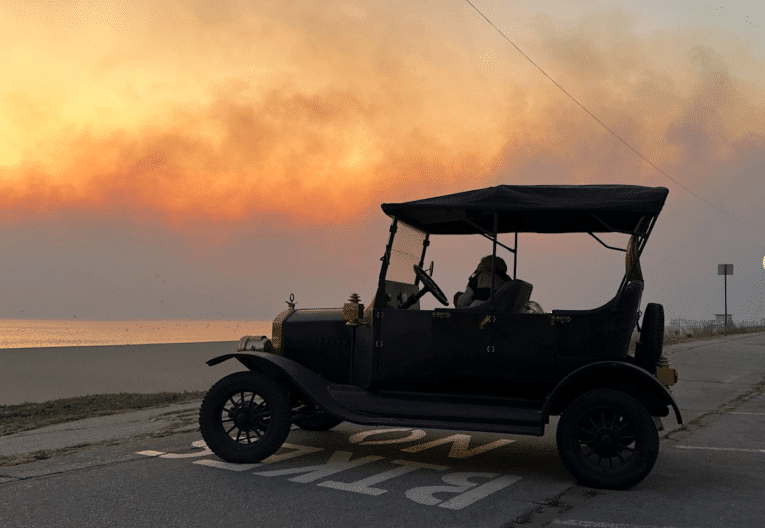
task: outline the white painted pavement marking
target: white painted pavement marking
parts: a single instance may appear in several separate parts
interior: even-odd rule
[[[521,477],[507,476],[492,489],[491,487],[485,488],[477,493],[465,493],[471,488],[478,487],[478,483],[470,482],[469,478],[492,478],[499,477],[497,473],[477,472],[461,472],[444,475],[441,479],[449,485],[416,487],[406,491],[405,495],[412,501],[425,505],[437,505],[451,509],[461,509],[478,500],[507,486],[520,479]],[[462,494],[441,504],[442,500],[435,497],[435,493],[455,493]]]
[[[746,415],[748,415],[765,416],[765,413],[747,412],[730,412],[726,414]]]
[[[575,520],[567,520],[563,521],[554,519],[553,524],[584,527],[591,528],[674,528],[670,526],[637,525],[633,524],[613,523],[599,522]]]
[[[466,458],[492,450],[514,442],[516,440],[502,439],[483,445],[470,448],[469,446],[472,436],[463,434],[457,434],[450,436],[402,449],[403,452],[415,453],[448,443],[452,444],[449,454],[449,458]],[[349,442],[361,445],[378,445],[408,442],[418,440],[426,435],[425,431],[417,429],[413,431],[409,428],[390,428],[364,431],[355,434],[349,437]],[[370,436],[378,434],[384,434],[393,432],[410,432],[406,437],[383,440],[364,440]]]
[[[717,451],[724,451],[747,452],[758,452],[765,453],[765,449],[756,449],[734,448],[717,447],[695,446],[688,446],[676,445],[675,448],[686,449],[712,450]]]
[[[360,445],[379,445],[397,443],[418,440],[426,435],[425,431],[419,430],[413,430],[407,437],[393,439],[372,441],[362,441],[370,435],[389,433],[389,432],[410,431],[410,428],[391,428],[389,429],[380,429],[364,431],[355,434],[348,438],[350,443],[360,443]]]
[[[312,447],[287,443],[283,443],[282,447],[294,450],[292,452],[272,455],[262,461],[265,464],[269,464],[303,456],[324,450],[324,448]]]
[[[449,443],[452,443],[448,456],[451,458],[466,458],[515,442],[515,440],[506,439],[502,439],[480,446],[469,448],[471,436],[462,434],[456,434],[451,436],[402,449],[403,452],[415,453],[441,445]]]
[[[428,506],[437,506],[448,509],[460,510],[518,481],[521,477],[482,472],[460,472],[443,475],[442,479],[448,486],[428,486],[413,488],[405,492],[406,497],[415,502]],[[253,474],[267,477],[305,473],[289,480],[304,483],[313,482],[322,478],[380,460],[385,457],[368,456],[351,462],[352,452],[337,451],[330,457],[329,461],[324,464],[281,470],[258,472]],[[402,466],[350,483],[326,481],[316,484],[319,486],[377,496],[385,493],[390,490],[372,487],[374,485],[422,469],[442,471],[450,468],[445,466],[394,459],[392,463]],[[324,450],[319,448],[286,443],[282,446],[293,451],[271,456],[260,463],[250,464],[229,463],[217,460],[204,459],[192,462],[199,465],[238,472],[251,470],[269,463],[278,462]],[[200,452],[177,454],[151,450],[136,452],[145,456],[175,459],[181,459],[204,456],[210,453],[203,439],[192,443],[194,447],[201,448]],[[469,443],[469,436],[465,444],[458,444],[465,439],[452,437],[439,441],[438,445],[449,442],[453,442],[452,450],[461,445],[464,450]],[[455,497],[445,501],[434,496],[437,493],[457,493]],[[471,478],[490,478],[490,481],[480,485],[469,480]],[[433,446],[428,446],[418,450],[423,450]]]
[[[230,470],[239,472],[254,468],[263,465],[282,461],[306,455],[312,453],[325,450],[323,448],[319,448],[283,443],[282,448],[292,449],[293,451],[276,455],[272,455],[264,460],[260,463],[249,464],[231,463],[207,459],[193,462],[196,464],[204,466]]]
[[[371,487],[373,484],[377,484],[420,469],[430,469],[440,471],[448,469],[450,467],[402,460],[393,460],[393,464],[401,465],[401,467],[392,469],[351,483],[345,483],[334,481],[327,481],[319,483],[318,486],[359,493],[370,495],[380,495],[385,493],[390,490]]]
[[[495,493],[516,482],[522,478],[518,476],[504,475],[461,494],[445,502],[439,504],[439,507],[455,510],[460,510],[489,495]]]
[[[290,479],[290,481],[304,483],[312,482],[328,476],[337,473],[371,463],[384,458],[379,456],[368,456],[352,461],[349,460],[354,453],[343,451],[336,451],[331,457],[328,462],[324,464],[279,470],[254,473],[257,475],[269,477],[286,475],[298,473],[307,473],[307,474]]]

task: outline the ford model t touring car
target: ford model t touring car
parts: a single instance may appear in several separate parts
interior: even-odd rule
[[[392,220],[374,296],[365,307],[355,293],[343,307],[330,309],[295,309],[294,301],[274,319],[272,336],[243,336],[237,351],[207,361],[210,366],[234,358],[248,369],[225,377],[209,390],[200,409],[200,430],[210,450],[229,462],[257,462],[278,451],[294,423],[307,430],[327,430],[345,420],[358,424],[465,430],[542,436],[551,416],[559,416],[556,440],[562,463],[580,483],[598,488],[627,488],[642,480],[651,470],[658,456],[661,419],[673,410],[678,423],[683,422],[670,390],[678,375],[662,354],[664,318],[661,304],[647,304],[640,323],[640,306],[644,284],[639,259],[668,193],[667,189],[620,185],[536,186],[504,185],[409,202],[382,204],[382,209]],[[423,269],[427,249],[435,235],[477,234],[489,239],[493,257],[500,251],[517,263],[518,233],[588,233],[604,247],[626,252],[626,271],[613,299],[595,309],[543,311],[530,297],[534,286],[514,275],[499,287],[488,288],[487,299],[454,308],[429,273]],[[597,235],[604,233],[624,233],[625,247],[609,246]],[[421,310],[420,298],[431,293],[444,307]],[[499,241],[499,234],[514,234],[514,248]],[[630,351],[631,336],[637,328],[638,337],[634,352]]]

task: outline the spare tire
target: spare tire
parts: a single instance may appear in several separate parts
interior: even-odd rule
[[[661,304],[653,303],[649,303],[646,308],[643,319],[639,342],[636,345],[635,356],[635,360],[637,364],[652,374],[655,374],[658,361],[661,356],[663,348],[664,328],[664,310]]]

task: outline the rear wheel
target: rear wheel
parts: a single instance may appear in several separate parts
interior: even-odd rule
[[[292,411],[288,394],[277,382],[261,374],[252,372],[238,372],[223,378],[210,389],[204,399],[200,411],[200,429],[207,446],[217,455],[226,461],[253,463],[265,459],[279,449],[290,431]]]
[[[632,397],[619,391],[608,389],[598,389],[583,394],[574,399],[562,413],[557,430],[557,445],[562,462],[569,472],[582,484],[596,488],[625,489],[635,485],[646,477],[653,467],[658,456],[659,446],[658,430],[651,416],[642,404]]]

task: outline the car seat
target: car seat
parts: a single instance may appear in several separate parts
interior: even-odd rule
[[[500,312],[517,313],[521,313],[525,305],[529,301],[533,289],[533,285],[522,280],[518,279],[513,279],[502,286],[494,293],[494,306],[496,311]],[[465,309],[469,310],[488,310],[490,306],[489,300],[479,304]]]

